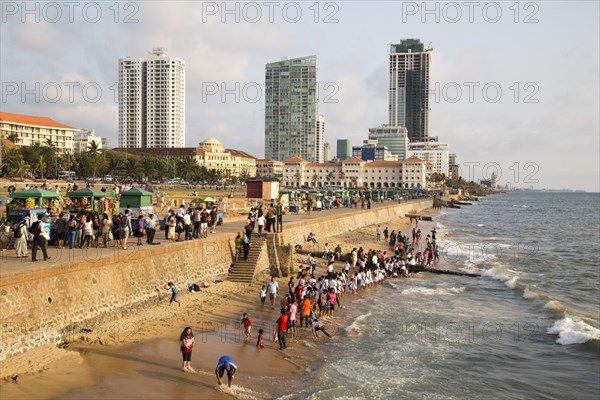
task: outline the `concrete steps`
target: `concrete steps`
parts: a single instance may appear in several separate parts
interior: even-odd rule
[[[259,238],[255,232],[250,239],[250,248],[247,260],[244,260],[242,256],[238,261],[234,263],[229,272],[228,280],[236,282],[251,283],[256,269],[257,264],[265,244],[267,240],[266,237]]]

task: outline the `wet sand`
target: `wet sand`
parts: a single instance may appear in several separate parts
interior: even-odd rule
[[[322,339],[314,343],[309,329],[299,329],[298,339],[288,341],[288,350],[281,352],[271,338],[281,296],[277,298],[275,310],[268,303],[262,307],[257,297],[261,284],[245,284],[222,282],[204,289],[199,293],[187,293],[180,298],[182,306],[168,305],[168,295],[162,295],[162,302],[146,310],[143,314],[122,319],[108,326],[96,326],[91,334],[82,334],[64,350],[51,346],[32,350],[2,363],[2,376],[21,371],[16,385],[10,378],[0,381],[0,394],[7,399],[151,398],[273,398],[289,393],[298,383],[298,376],[311,361],[307,355],[315,345],[320,347]],[[375,224],[331,237],[319,237],[319,243],[329,242],[332,250],[339,242],[344,254],[359,246],[368,249],[390,250],[387,242],[375,240]],[[218,359],[223,354],[229,354],[239,366],[233,392],[220,392],[213,372]],[[179,348],[178,336],[187,324],[194,329],[196,341],[191,363],[197,373],[181,372],[181,355]],[[408,218],[398,218],[393,221],[380,221],[381,229],[398,230],[410,234]],[[243,312],[249,312],[253,325],[253,338],[245,342],[239,324]],[[343,308],[332,317],[325,317],[326,324],[335,330],[346,323]],[[265,330],[264,341],[268,348],[257,350],[255,345],[259,327]],[[279,278],[280,295],[286,295],[288,278]],[[422,241],[433,225],[421,222]],[[325,261],[320,259],[317,272],[319,276],[325,272]],[[352,297],[364,296],[367,300],[371,294],[367,291]],[[43,366],[36,365],[34,360],[43,357]],[[266,282],[269,278],[264,274],[260,282]],[[342,263],[336,263],[336,271],[341,268]],[[296,258],[307,258],[298,254]],[[300,351],[304,357],[296,356]],[[288,385],[285,381],[297,383]]]

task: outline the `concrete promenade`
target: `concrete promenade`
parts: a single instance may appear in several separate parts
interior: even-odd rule
[[[119,249],[115,247],[82,249],[75,249],[71,250],[67,247],[59,249],[55,246],[49,246],[48,250],[49,260],[43,262],[43,256],[38,254],[39,262],[31,262],[31,248],[27,258],[17,258],[13,249],[1,251],[0,260],[0,277],[12,274],[61,267],[73,263],[78,263],[84,261],[95,262],[102,262],[102,258],[110,259],[127,254],[127,258],[138,257],[143,260],[145,256],[143,251],[159,247],[176,246],[186,242],[169,243],[165,238],[164,231],[157,231],[154,241],[162,244],[155,246],[147,245],[137,247],[137,237],[130,237],[128,241],[127,250]],[[283,230],[288,226],[294,226],[309,221],[325,217],[342,216],[355,213],[368,212],[367,208],[350,208],[343,207],[336,209],[317,211],[313,211],[309,214],[303,213],[295,215],[287,214],[283,216]],[[222,226],[216,226],[216,234],[209,234],[208,238],[193,240],[208,241],[217,237],[234,237],[238,232],[242,232],[246,219],[241,218],[224,222]],[[387,201],[383,203],[372,203],[372,209],[394,206],[399,202]],[[400,204],[410,204],[424,199],[415,199],[413,200],[405,200]],[[318,238],[320,233],[315,232]],[[145,243],[145,236],[142,243]]]

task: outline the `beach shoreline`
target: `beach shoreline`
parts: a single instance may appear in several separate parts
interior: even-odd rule
[[[272,378],[293,382],[296,373],[312,366],[317,360],[307,357],[294,357],[298,351],[309,351],[314,345],[308,329],[304,328],[300,339],[290,343],[290,349],[283,352],[276,350],[269,337],[278,314],[267,305],[262,310],[258,298],[259,284],[255,282],[251,285],[223,282],[182,297],[182,307],[160,304],[136,315],[119,320],[117,328],[112,324],[98,326],[97,331],[80,337],[66,350],[49,345],[6,360],[2,364],[2,376],[20,375],[19,384],[13,385],[9,378],[2,381],[3,391],[9,398],[31,398],[32,393],[22,389],[30,382],[50,380],[57,382],[47,394],[39,398],[74,398],[100,394],[94,390],[101,388],[106,395],[114,386],[101,383],[112,381],[111,373],[102,369],[112,364],[99,362],[99,358],[119,359],[119,354],[131,352],[149,357],[148,363],[159,369],[162,363],[172,377],[165,377],[156,371],[146,371],[147,376],[138,376],[134,381],[150,383],[153,377],[162,376],[175,386],[180,374],[184,386],[192,386],[196,395],[213,397],[217,394],[215,378],[211,371],[220,352],[242,360],[248,349],[256,351],[254,341],[259,327],[265,328],[267,349],[258,352],[263,362],[241,365],[239,383],[245,396],[261,398],[267,388],[267,397],[288,395],[288,391],[279,391]],[[188,375],[180,371],[180,361],[176,338],[184,325],[190,325],[201,334],[203,341],[193,359],[192,365],[201,368],[202,374]],[[350,251],[351,245],[390,251],[388,243],[375,241],[375,224],[331,237],[322,236],[321,240],[329,240],[333,243],[341,242],[344,254]],[[242,331],[233,326],[241,319],[242,312],[250,312],[254,327],[254,339],[246,343],[241,339]],[[339,311],[335,317],[325,318],[325,322],[343,336],[347,325],[353,321]],[[139,366],[145,364],[143,357],[136,360],[121,360],[115,364],[119,370],[142,371]],[[408,218],[399,217],[394,221],[389,221],[390,230],[400,228],[404,233],[410,234]],[[151,362],[153,356],[149,348],[163,349],[171,341],[173,349],[169,354],[159,351],[161,362]],[[47,365],[40,367],[29,363],[43,353]],[[287,278],[279,278],[280,294],[285,295]],[[204,357],[205,342],[210,349],[211,357]],[[371,294],[367,292],[353,297],[364,297],[368,301]],[[324,265],[319,265],[317,275],[324,274]],[[268,277],[264,271],[261,281],[266,283]],[[144,389],[144,385],[132,384],[133,388]],[[433,209],[423,210],[429,215],[436,213]],[[72,377],[57,380],[52,375]],[[261,382],[261,377],[269,377],[272,381]],[[337,263],[336,271],[341,269],[342,263]],[[277,365],[275,370],[269,369],[268,365]],[[341,301],[349,301],[347,293]],[[421,222],[420,227],[430,226]],[[293,389],[293,384],[285,389]]]

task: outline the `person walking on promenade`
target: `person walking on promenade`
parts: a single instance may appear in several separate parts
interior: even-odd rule
[[[57,248],[62,249],[65,242],[66,242],[67,230],[67,221],[65,217],[64,218],[64,213],[60,212],[58,220],[57,218],[56,222]]]
[[[44,260],[50,259],[47,252],[47,241],[46,234],[43,227],[42,228],[42,223],[45,223],[46,217],[42,214],[38,214],[38,218],[42,218],[36,221],[30,226],[29,231],[33,235],[32,256],[32,261],[37,261],[37,255],[38,245],[42,251],[44,256]]]
[[[28,254],[28,249],[27,245],[28,239],[27,225],[29,222],[29,217],[25,217],[24,219],[20,221],[13,227],[14,237],[15,237],[14,244],[15,249],[17,258],[26,258]]]
[[[225,372],[227,370],[228,382],[228,386],[231,387],[231,384],[237,371],[237,366],[233,360],[230,356],[224,355],[218,361],[217,368],[216,366],[215,373],[217,378],[218,386],[222,385],[222,379]]]
[[[73,249],[75,247],[77,232],[77,227],[78,223],[76,219],[74,214],[71,214],[67,223],[67,235],[69,247],[69,249]]]
[[[156,231],[156,221],[154,220],[154,216],[153,214],[149,214],[145,221],[146,228],[147,240],[146,239],[147,244],[153,245],[154,243],[154,239]]]
[[[101,231],[103,246],[105,249],[108,245],[109,238],[109,234],[111,227],[111,221],[107,213],[103,213],[103,219],[101,225]]]
[[[179,339],[181,343],[180,349],[181,351],[183,360],[182,369],[185,372],[196,372],[191,366],[191,358],[193,350],[194,342],[195,342],[193,333],[192,328],[188,326],[182,332]]]

